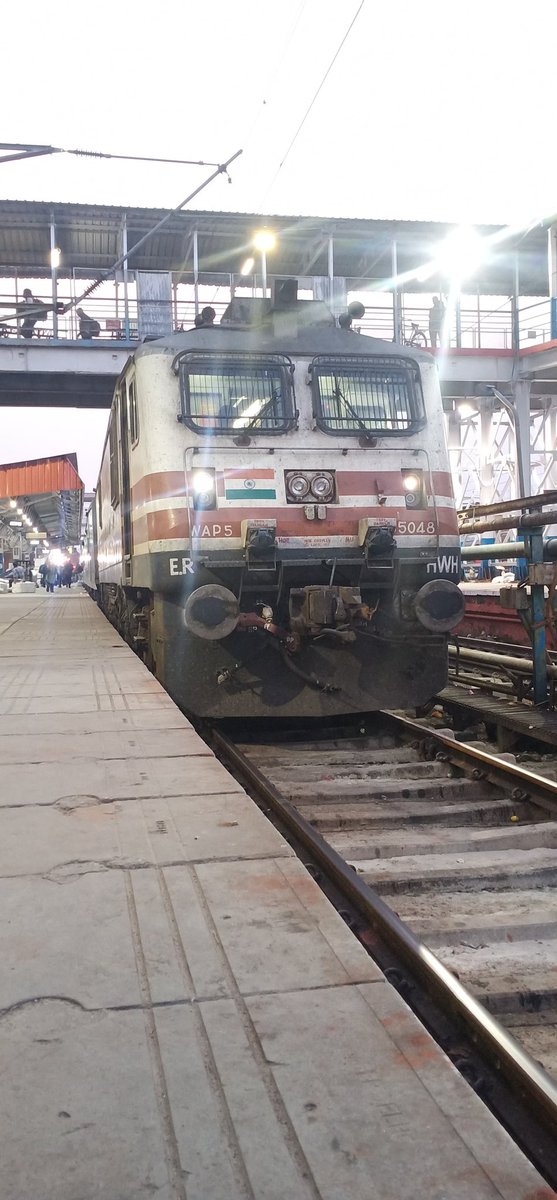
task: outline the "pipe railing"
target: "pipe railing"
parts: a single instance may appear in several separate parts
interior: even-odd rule
[[[531,668],[534,704],[545,705],[553,693],[554,668],[549,665],[547,655],[546,569],[543,564],[552,558],[548,544],[543,537],[545,526],[557,523],[557,509],[550,506],[555,503],[556,493],[551,491],[536,497],[530,496],[486,506],[478,506],[471,517],[461,513],[459,517],[460,536],[489,534],[508,529],[517,529],[519,540],[513,544],[509,542],[466,547],[463,556],[465,560],[500,558],[525,558],[528,564],[528,588],[519,598],[515,585],[508,590],[507,603],[517,608],[531,638],[532,652]],[[462,648],[462,657],[486,665],[497,665],[486,652]],[[505,666],[500,658],[499,665]]]
[[[48,280],[34,278],[31,272],[24,278],[15,273],[13,280],[6,279],[6,292],[0,299],[0,337],[21,337],[23,289],[27,287],[51,310],[47,318],[37,321],[32,335],[53,338],[57,323],[57,337],[62,340],[78,340],[79,322],[74,308],[69,307],[81,293],[82,285],[92,282],[86,269],[74,269],[71,274],[57,277],[57,300],[66,309],[54,318]],[[513,305],[510,296],[498,298],[495,306],[480,296],[476,305],[469,295],[458,311],[448,309],[443,341],[445,348],[475,350],[508,350],[513,348]],[[83,304],[85,311],[102,324],[98,337],[113,339],[121,333],[122,340],[136,340],[140,335],[136,275],[130,270],[125,278],[101,282],[98,288]],[[246,278],[224,272],[199,272],[196,281],[198,309],[210,303],[217,311],[217,322],[232,294],[261,296],[261,281],[257,276]],[[355,280],[345,280],[347,301],[356,297],[364,299],[366,315],[354,325],[359,332],[389,341],[394,341],[395,321],[393,298],[388,292],[364,292]],[[520,347],[550,340],[550,300],[545,298],[531,302],[519,297],[517,323]],[[422,336],[416,341],[430,347],[429,318],[431,299],[407,293],[398,296],[403,343],[411,343],[415,324]],[[172,300],[161,302],[172,311],[172,328],[192,325],[196,310],[192,271],[171,275]],[[311,295],[316,286],[312,277],[300,278],[300,289]],[[158,303],[145,299],[150,306]]]

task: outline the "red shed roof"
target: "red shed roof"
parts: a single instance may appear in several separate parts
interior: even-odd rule
[[[9,500],[18,501],[27,517],[26,526],[33,527],[47,534],[50,539],[63,544],[78,543],[80,538],[82,503],[84,486],[77,469],[77,458],[74,453],[0,465],[0,524],[11,529],[9,518],[15,515]],[[22,534],[33,537],[30,529],[22,526]]]
[[[0,498],[30,496],[65,491],[83,491],[84,485],[78,474],[76,454],[69,454],[8,464],[0,465]]]

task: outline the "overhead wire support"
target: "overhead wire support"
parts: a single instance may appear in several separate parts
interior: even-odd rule
[[[33,157],[48,155],[59,152],[56,148],[50,146],[29,144],[22,144],[4,143],[0,142],[0,151],[14,151],[10,154],[0,154],[0,163],[6,163],[25,159]]]
[[[0,154],[0,163],[5,163],[33,157],[57,154],[66,154],[75,156],[128,161],[146,162],[177,165],[187,165],[203,167],[217,167],[221,165],[216,162],[201,160],[187,160],[154,156],[128,155],[74,148],[70,149],[44,145],[3,143],[0,142],[0,150],[15,151],[11,154]]]
[[[105,271],[77,298],[60,308],[61,312],[66,313],[75,308],[100,285],[105,282],[134,254],[170,220],[183,209],[219,175],[225,174],[230,182],[229,167],[244,151],[240,149],[222,163],[216,164],[215,170],[178,205],[167,213],[114,263],[110,268]],[[1,321],[17,320],[17,313],[12,316],[3,316]],[[41,309],[51,306],[41,305]]]
[[[172,218],[176,215],[215,179],[221,174],[226,174],[230,182],[228,168],[243,152],[242,148],[236,152],[223,163],[217,165],[215,170],[177,206],[168,212],[136,243],[130,248],[105,272],[78,297],[65,307],[64,311],[66,312],[76,307],[102,283],[108,279],[134,254]]]

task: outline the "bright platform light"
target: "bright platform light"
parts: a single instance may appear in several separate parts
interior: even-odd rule
[[[455,280],[460,280],[473,274],[486,255],[486,246],[484,241],[474,229],[467,227],[459,227],[451,232],[439,249],[437,257],[440,268],[444,274]]]
[[[257,231],[254,237],[254,247],[261,252],[265,253],[273,250],[276,244],[276,236],[272,231],[265,229]]]
[[[458,412],[461,417],[466,418],[471,417],[477,413],[477,408],[469,402],[463,401],[465,402],[459,403],[458,402],[457,409]]]

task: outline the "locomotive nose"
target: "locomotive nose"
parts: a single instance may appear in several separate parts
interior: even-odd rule
[[[464,597],[459,587],[451,581],[440,579],[428,581],[418,592],[414,601],[415,615],[424,627],[431,631],[440,633],[452,631],[458,626],[464,615]]]

